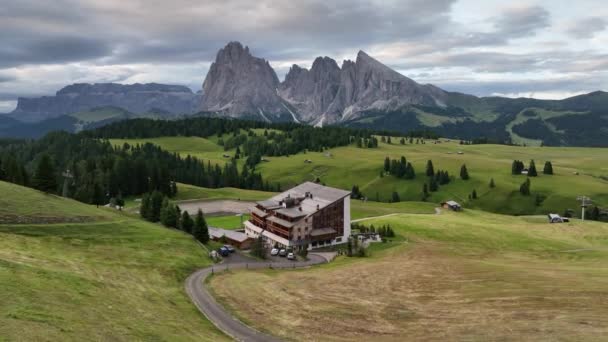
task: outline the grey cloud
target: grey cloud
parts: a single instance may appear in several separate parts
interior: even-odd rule
[[[580,20],[571,25],[567,30],[568,34],[576,38],[584,39],[593,37],[596,33],[604,30],[608,27],[608,23],[605,19],[598,17],[590,17]]]
[[[542,7],[538,6],[532,6],[530,7],[513,7],[503,12],[501,16],[495,19],[494,25],[498,32],[513,38],[518,38],[525,37],[536,32],[538,30],[550,26],[550,15],[548,11]]]

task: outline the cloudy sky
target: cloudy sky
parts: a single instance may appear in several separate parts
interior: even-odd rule
[[[337,60],[354,59],[358,50],[362,50],[419,82],[435,84],[447,90],[471,93],[477,95],[528,96],[542,98],[560,98],[596,90],[608,90],[608,7],[603,0],[476,1],[472,0],[362,0],[332,1],[320,0],[282,1],[256,0],[0,0],[0,113],[15,108],[17,97],[50,95],[65,85],[77,82],[116,82],[121,83],[154,82],[186,85],[198,91],[217,50],[233,39],[248,45],[254,55],[268,59],[281,79],[293,63],[308,67],[316,56],[325,55]]]

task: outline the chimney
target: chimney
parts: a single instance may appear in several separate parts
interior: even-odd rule
[[[317,210],[321,209],[320,208],[319,204],[317,204]]]
[[[302,211],[302,207],[300,205],[299,210],[300,211]]]

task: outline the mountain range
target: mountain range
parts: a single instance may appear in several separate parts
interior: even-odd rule
[[[75,84],[62,89],[54,96],[30,99],[20,98],[16,109],[7,116],[0,116],[0,136],[13,132],[9,118],[18,120],[22,126],[33,122],[39,128],[54,127],[61,116],[72,116],[69,130],[85,129],[99,125],[80,121],[74,114],[95,109],[99,117],[112,121],[136,116],[173,118],[177,115],[201,114],[277,122],[295,122],[316,125],[344,125],[353,127],[406,132],[414,130],[432,130],[444,136],[465,139],[481,138],[490,141],[504,143],[586,146],[608,146],[608,93],[599,91],[562,100],[541,100],[526,98],[480,97],[444,90],[429,84],[420,84],[388,67],[360,50],[355,61],[346,60],[340,65],[330,57],[317,57],[309,70],[294,64],[281,82],[267,60],[252,55],[249,48],[237,42],[231,42],[219,51],[204,80],[201,91],[195,93],[186,87],[160,84]],[[105,108],[114,113],[118,107],[130,114],[115,116],[101,115]],[[46,125],[42,120],[51,120]]]

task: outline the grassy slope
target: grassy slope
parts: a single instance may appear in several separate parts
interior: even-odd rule
[[[0,182],[0,192],[13,194],[10,199],[2,199],[1,208],[2,214],[11,213],[41,217],[86,216],[92,222],[45,224],[0,224],[0,328],[0,336],[9,340],[113,340],[120,341],[143,340],[224,340],[224,336],[205,320],[191,303],[183,290],[183,280],[192,270],[210,264],[206,253],[190,236],[105,209],[98,209],[77,202],[39,193],[32,190]]]
[[[436,170],[446,170],[457,179],[461,164],[466,164],[472,179],[468,181],[457,180],[443,187],[429,198],[430,202],[436,203],[443,200],[452,199],[462,202],[469,207],[510,214],[521,214],[561,212],[568,208],[578,209],[576,197],[583,194],[592,197],[599,205],[608,206],[608,183],[598,177],[608,175],[608,154],[606,149],[591,148],[522,147],[498,145],[476,145],[462,146],[455,142],[438,144],[429,143],[425,144],[390,145],[381,143],[378,149],[360,149],[353,146],[330,149],[332,156],[327,158],[324,153],[309,152],[287,157],[265,157],[270,161],[261,163],[259,167],[265,179],[273,183],[280,182],[283,188],[318,177],[328,185],[348,189],[357,184],[372,201],[378,197],[381,201],[387,201],[393,191],[397,191],[403,201],[420,201],[423,183],[428,181],[423,174],[427,160],[432,159]],[[546,195],[548,199],[539,207],[534,206],[534,196],[523,197],[518,194],[519,185],[525,181],[524,177],[510,175],[511,164],[514,159],[522,160],[527,164],[530,159],[534,159],[540,172],[546,159],[552,161],[556,175],[532,178],[532,193]],[[215,161],[226,161],[221,156],[222,148],[209,140],[198,138],[175,137],[148,139],[172,151],[192,154]],[[416,180],[402,180],[389,176],[381,178],[379,174],[385,157],[398,158],[403,155],[412,163],[418,174]],[[468,196],[475,189],[481,199],[466,204]],[[490,179],[494,177],[497,187],[493,189],[488,187]],[[457,155],[456,151],[463,151],[464,155]],[[313,161],[309,164],[305,163],[306,158]],[[131,144],[139,140],[129,140]],[[578,177],[573,172],[580,172]]]
[[[372,257],[363,259],[340,258],[334,263],[309,270],[295,271],[235,271],[215,276],[209,281],[217,297],[241,318],[258,328],[288,339],[345,341],[374,339],[401,340],[405,337],[413,340],[597,340],[608,333],[608,319],[605,314],[608,296],[608,225],[599,223],[548,224],[543,217],[511,217],[469,210],[457,214],[445,212],[440,215],[400,215],[369,221],[375,225],[390,224],[399,235],[395,242],[373,245]]]
[[[96,122],[113,118],[120,117],[128,117],[129,112],[120,108],[112,107],[104,107],[100,108],[97,108],[86,111],[78,112],[69,115],[83,122],[87,123]]]
[[[242,228],[241,223],[249,219],[250,215],[243,215],[242,222],[240,216],[232,215],[228,215],[224,216],[206,216],[206,220],[209,226],[226,229],[238,229]]]

